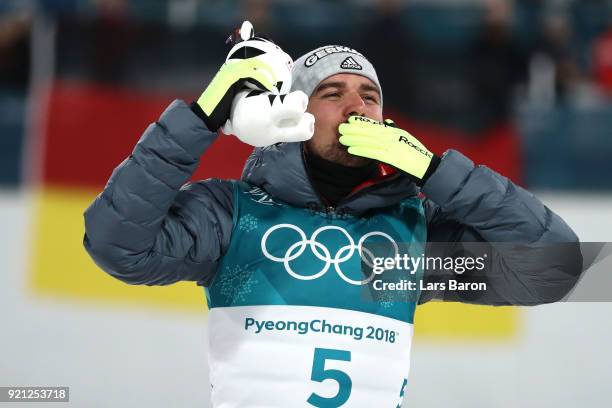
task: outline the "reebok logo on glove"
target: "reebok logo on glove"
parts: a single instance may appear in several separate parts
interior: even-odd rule
[[[350,124],[352,119],[355,122],[363,122],[371,124],[378,125],[387,126],[387,124],[382,122],[377,121],[364,116],[352,116],[348,119]]]
[[[426,150],[421,148],[413,143],[407,138],[404,136],[400,136],[398,141],[403,142],[407,144],[429,158],[430,158],[434,157],[432,153]]]

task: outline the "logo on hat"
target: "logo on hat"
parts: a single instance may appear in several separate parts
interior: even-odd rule
[[[340,68],[345,69],[349,69],[362,70],[362,66],[356,62],[353,58],[354,57],[348,57],[341,63]]]
[[[355,50],[351,48],[343,46],[329,46],[327,47],[323,47],[316,50],[306,58],[305,57],[304,64],[306,67],[310,67],[314,65],[317,61],[331,55],[338,53],[350,53],[358,55],[363,55]]]

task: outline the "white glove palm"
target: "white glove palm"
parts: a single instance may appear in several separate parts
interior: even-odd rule
[[[281,142],[298,142],[310,139],[314,131],[314,116],[306,111],[308,98],[301,90],[281,95],[269,92],[245,90],[238,93],[233,102],[230,117],[225,124],[222,129],[225,134],[233,134],[245,143],[257,147],[266,146]]]

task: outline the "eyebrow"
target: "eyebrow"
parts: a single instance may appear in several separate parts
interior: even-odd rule
[[[360,91],[370,91],[374,92],[379,96],[380,96],[380,92],[378,88],[372,85],[368,84],[361,84],[359,88]]]
[[[343,82],[328,82],[322,84],[316,89],[315,94],[316,95],[327,89],[332,88],[346,89],[346,84]],[[380,97],[380,92],[377,87],[370,84],[364,83],[359,86],[359,91],[374,92]]]
[[[342,89],[346,88],[346,84],[343,82],[329,82],[319,85],[315,92],[315,94],[318,94],[327,89],[332,88],[338,88]]]

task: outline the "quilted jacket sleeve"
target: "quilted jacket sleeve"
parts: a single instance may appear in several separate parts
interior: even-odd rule
[[[97,265],[111,275],[130,284],[164,285],[183,280],[196,281],[205,286],[210,280],[219,259],[229,244],[232,225],[232,185],[230,181],[210,180],[185,185],[197,166],[201,155],[218,135],[209,131],[202,122],[183,101],[176,100],[170,105],[157,121],[147,128],[131,154],[113,172],[105,188],[84,213],[85,227],[84,246]]]
[[[423,292],[421,303],[434,299],[493,305],[531,305],[554,302],[563,298],[577,281],[582,269],[582,260],[578,238],[569,226],[556,214],[540,202],[535,196],[504,177],[484,166],[476,166],[458,151],[448,150],[438,168],[422,189],[427,198],[425,204],[428,221],[428,241],[449,243],[474,242],[490,242],[495,254],[490,260],[484,278],[489,284],[487,291],[471,297],[459,292],[449,290],[434,292]],[[430,245],[429,256],[448,256],[452,248],[453,244],[440,246]],[[424,275],[426,281],[447,281],[458,276],[451,272],[446,274],[438,272]],[[460,279],[469,281],[470,273],[462,275]]]

